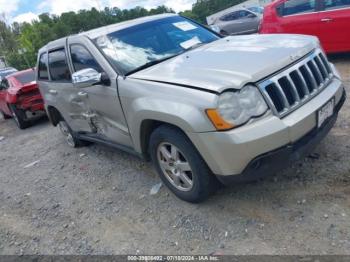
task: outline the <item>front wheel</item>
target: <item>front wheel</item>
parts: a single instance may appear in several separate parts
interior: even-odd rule
[[[159,174],[163,182],[176,196],[185,201],[196,203],[201,202],[208,198],[215,190],[219,183],[207,165],[191,142],[185,134],[179,130],[170,126],[163,125],[156,129],[152,134],[150,140],[149,149],[153,163]]]
[[[63,120],[59,122],[58,126],[65,139],[68,145],[74,148],[80,147],[85,145],[85,142],[77,138],[75,134],[64,120]]]
[[[14,105],[9,105],[10,110],[12,114],[12,116],[15,122],[20,129],[25,129],[29,127],[30,126],[30,122],[27,119],[24,111],[20,109],[16,109],[18,108]]]

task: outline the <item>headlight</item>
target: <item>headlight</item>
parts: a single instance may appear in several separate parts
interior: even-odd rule
[[[268,107],[265,101],[257,87],[250,85],[248,85],[241,90],[236,92],[229,91],[224,93],[220,95],[218,101],[218,105],[216,109],[207,110],[207,113],[210,119],[218,130],[224,130],[239,126],[245,123],[254,117],[257,117],[264,114],[267,111]]]

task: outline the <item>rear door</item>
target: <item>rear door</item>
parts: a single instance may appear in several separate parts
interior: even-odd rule
[[[235,11],[223,16],[219,19],[218,27],[219,26],[221,30],[221,33],[226,34],[235,34],[241,31],[241,21],[239,21],[239,11]]]
[[[76,72],[83,69],[91,68],[103,74],[105,79],[110,80],[105,82],[82,88],[78,92],[86,95],[84,100],[87,111],[88,120],[92,126],[95,134],[100,138],[130,147],[132,143],[130,135],[118,95],[117,80],[117,73],[113,70],[100,52],[88,38],[82,37],[76,38],[72,37],[68,41],[70,61],[73,72]]]
[[[308,35],[319,36],[320,32],[320,28],[319,7],[318,1],[314,0],[286,0],[286,1],[277,6],[276,9],[278,16],[278,27],[280,28],[279,33],[283,33],[302,34]]]
[[[350,51],[350,0],[321,0],[320,24],[321,24],[319,36],[324,48],[328,52],[337,52]]]
[[[257,32],[260,19],[257,15],[249,11],[245,10],[240,10],[238,13],[238,22],[240,22],[239,32],[238,33],[242,34],[246,34],[253,33]]]

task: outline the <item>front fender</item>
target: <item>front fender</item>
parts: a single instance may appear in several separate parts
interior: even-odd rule
[[[141,129],[143,121],[148,120],[158,121],[170,124],[176,126],[185,132],[208,132],[216,130],[206,115],[205,110],[209,108],[213,108],[216,104],[217,99],[217,95],[212,93],[200,90],[177,86],[170,84],[158,83],[133,79],[122,79],[119,83],[119,93],[123,109],[136,152],[142,152],[141,145]]]
[[[176,126],[185,132],[208,132],[216,130],[205,113],[206,109],[216,107],[217,95],[206,91],[174,85],[169,83],[161,83],[130,78],[118,78],[118,88],[120,100],[132,140],[136,151],[142,154],[141,129],[143,121],[148,120],[158,121],[170,124]]]
[[[185,132],[204,132],[213,131],[214,128],[208,119],[205,113],[205,109],[201,109],[184,103],[180,101],[176,102],[166,100],[147,98],[142,98],[134,100],[131,106],[134,114],[129,114],[128,120],[130,132],[133,140],[136,151],[141,152],[141,127],[144,120],[151,120],[158,121],[170,124],[176,126]]]

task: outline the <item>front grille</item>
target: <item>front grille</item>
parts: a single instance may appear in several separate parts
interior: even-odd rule
[[[264,80],[258,84],[272,111],[277,115],[281,117],[285,116],[307,102],[324,89],[329,83],[333,75],[332,71],[324,54],[319,50],[317,50],[292,66],[276,74],[269,78]]]

